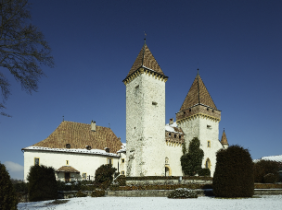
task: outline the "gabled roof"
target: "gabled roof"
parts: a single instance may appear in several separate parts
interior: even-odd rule
[[[89,124],[80,123],[67,121],[63,121],[56,129],[53,133],[49,135],[46,139],[37,143],[31,146],[45,147],[52,148],[66,148],[66,144],[70,144],[70,149],[85,149],[87,145],[94,149],[99,149],[103,150],[106,147],[110,148],[110,153],[115,153],[121,149],[122,144],[120,140],[113,132],[110,128],[100,126],[96,126],[96,131],[91,131],[91,125]]]
[[[63,166],[56,170],[58,172],[67,172],[76,173],[80,173],[80,171],[79,171],[74,168],[70,166]]]
[[[229,145],[227,139],[226,134],[224,129],[222,136],[221,141],[222,146],[223,145]]]
[[[141,67],[145,68],[146,69],[152,70],[158,73],[159,74],[164,75],[164,74],[156,60],[149,49],[146,43],[144,43],[144,44],[136,59],[131,68],[127,76],[127,77],[129,76]]]
[[[195,105],[200,104],[210,107],[217,110],[217,109],[208,91],[201,78],[199,74],[197,74],[197,75],[181,107],[180,110],[184,110],[189,108]]]

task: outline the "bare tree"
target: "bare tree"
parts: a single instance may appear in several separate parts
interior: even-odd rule
[[[28,0],[0,0],[0,88],[1,92],[0,111],[0,115],[11,116],[2,111],[5,109],[4,104],[10,94],[10,84],[5,75],[12,74],[17,81],[21,84],[23,90],[30,94],[38,89],[38,81],[44,74],[40,66],[45,65],[53,67],[54,63],[53,58],[51,55],[51,50],[48,44],[45,40],[44,35],[39,31],[37,27],[31,24],[31,16],[28,7],[29,7]]]

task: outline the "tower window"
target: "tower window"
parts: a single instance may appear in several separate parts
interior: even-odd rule
[[[213,127],[211,125],[207,125],[207,128],[210,129]]]
[[[211,142],[209,140],[207,143],[208,148],[209,147],[211,147]]]
[[[126,161],[123,159],[121,159],[121,162],[124,163]]]
[[[152,105],[157,105],[157,102],[154,102],[153,100]]]

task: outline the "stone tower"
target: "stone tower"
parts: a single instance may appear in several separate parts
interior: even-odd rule
[[[126,154],[127,172],[126,176],[162,176],[165,172],[165,91],[165,83],[168,78],[163,72],[148,47],[145,40],[144,44],[134,63],[125,79],[123,81],[126,86],[126,144],[127,150]]]
[[[202,164],[202,168],[210,168],[212,177],[215,169],[216,161],[216,152],[223,147],[218,138],[219,134],[219,122],[221,118],[221,111],[218,110],[213,101],[210,95],[199,74],[198,73],[178,113],[176,113],[176,117],[178,126],[182,128],[185,136],[185,142],[188,149],[189,143],[194,137],[198,137],[201,143],[200,147],[204,152],[204,158]]]

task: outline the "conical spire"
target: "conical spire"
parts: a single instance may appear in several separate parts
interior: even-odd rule
[[[221,140],[221,144],[224,145],[229,145],[227,139],[225,131],[225,130],[224,128]]]
[[[217,109],[209,93],[200,76],[198,72],[197,75],[181,107],[180,110],[184,110],[189,108],[193,106],[198,104],[202,104],[217,110]]]
[[[164,74],[156,60],[149,49],[146,43],[146,39],[144,39],[144,44],[136,59],[127,76],[127,77],[129,76],[141,67],[146,68],[144,69],[152,70],[164,76]]]

